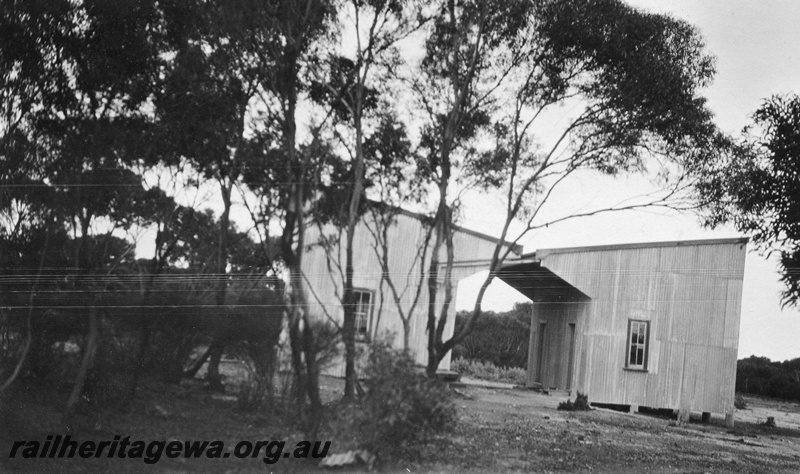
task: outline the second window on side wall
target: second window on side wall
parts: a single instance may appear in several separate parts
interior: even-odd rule
[[[627,344],[626,367],[631,369],[646,370],[647,365],[649,330],[649,321],[629,320],[629,326]]]
[[[367,290],[359,290],[354,290],[355,308],[355,334],[356,340],[363,341],[367,341],[369,338],[371,309],[372,305],[372,293]]]

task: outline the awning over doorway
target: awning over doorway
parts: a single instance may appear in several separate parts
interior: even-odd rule
[[[569,302],[588,301],[589,297],[547,268],[542,266],[540,261],[527,262],[510,264],[503,266],[498,275],[500,279],[530,299],[535,302]]]

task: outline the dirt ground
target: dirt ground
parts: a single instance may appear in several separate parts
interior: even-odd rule
[[[757,398],[746,398],[750,407],[736,412],[736,428],[725,428],[723,419],[713,417],[710,424],[700,423],[699,418],[681,426],[669,418],[599,409],[588,412],[557,412],[558,403],[566,399],[527,391],[467,387],[462,389],[458,402],[462,421],[455,435],[443,441],[425,461],[407,468],[433,472],[478,471],[543,472],[753,472],[800,472],[800,405]],[[777,427],[772,428],[760,425],[769,416],[775,417]]]
[[[530,391],[467,386],[456,389],[456,399],[460,421],[454,432],[439,437],[421,447],[418,461],[386,463],[377,466],[383,472],[674,472],[690,473],[715,472],[800,472],[800,405],[758,398],[747,398],[749,409],[736,411],[736,429],[726,429],[721,418],[713,418],[709,425],[697,421],[679,426],[669,418],[616,412],[602,408],[587,412],[565,412],[555,410],[564,397],[549,396]],[[277,423],[276,406],[251,413],[238,410],[235,396],[210,393],[197,381],[176,385],[147,382],[131,411],[125,413],[85,411],[72,436],[81,439],[111,439],[116,433],[146,440],[162,439],[171,440],[221,439],[230,445],[239,440],[286,440],[288,445],[302,439],[302,434]],[[44,439],[47,435],[63,432],[58,409],[69,390],[43,390],[34,383],[21,384],[0,401],[0,472],[227,472],[319,472],[316,461],[300,463],[287,458],[269,466],[258,459],[162,459],[154,464],[145,464],[139,459],[8,459],[12,441],[22,439]],[[323,396],[331,404],[341,396],[341,379],[322,379]],[[338,437],[334,426],[320,437],[333,440],[329,454],[341,453],[353,447]],[[778,425],[772,428],[761,425],[771,415]],[[360,472],[355,467],[333,472]]]

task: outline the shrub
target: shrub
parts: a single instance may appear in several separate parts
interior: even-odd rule
[[[445,432],[453,427],[457,418],[455,407],[449,390],[443,382],[427,378],[416,368],[413,360],[408,353],[391,349],[386,343],[377,342],[371,347],[365,370],[367,392],[357,413],[355,422],[360,444],[377,455],[391,457],[399,455],[412,456],[414,451],[412,447],[438,433]]]
[[[342,348],[339,343],[341,339],[339,330],[332,322],[317,320],[312,320],[311,324],[314,336],[314,349],[317,359],[319,370],[322,371],[341,360],[339,357]]]
[[[267,402],[272,399],[272,387],[270,379],[260,375],[254,370],[248,370],[247,374],[239,386],[239,390],[237,394],[237,407],[241,412],[251,413],[260,408]]]
[[[131,382],[130,375],[133,371],[137,346],[137,341],[131,338],[117,336],[108,326],[98,334],[93,362],[86,382],[85,391],[85,399],[90,400],[98,406],[109,406],[114,403],[118,403],[127,391]],[[76,359],[76,370],[78,365]]]
[[[451,370],[455,371],[461,374],[484,380],[499,382],[510,383],[518,385],[524,385],[526,381],[526,374],[524,369],[513,367],[508,368],[502,367],[498,367],[491,363],[465,359],[455,359],[451,364]]]
[[[740,394],[736,394],[735,398],[734,403],[735,408],[740,409],[747,409],[748,405],[748,403],[746,399]]]
[[[588,400],[588,395],[578,392],[575,402],[572,402],[570,398],[566,401],[559,404],[557,410],[573,411],[588,411],[591,409]]]
[[[159,380],[170,383],[180,383],[184,375],[184,365],[189,358],[196,344],[196,334],[188,325],[186,319],[179,315],[167,314],[159,319],[151,337],[150,349],[145,362],[148,372],[152,374]]]

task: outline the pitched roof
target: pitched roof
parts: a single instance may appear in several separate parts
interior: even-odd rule
[[[378,207],[386,207],[397,213],[425,222],[433,222],[433,217],[428,215],[412,211],[410,211],[400,207],[391,205],[378,201],[369,200],[368,202],[372,205]],[[453,225],[453,227],[456,231],[482,239],[490,242],[496,244],[501,242],[501,239],[467,228],[457,225]],[[505,246],[513,246],[513,252],[518,255],[521,255],[523,251],[523,246],[506,241],[502,241]]]

